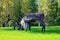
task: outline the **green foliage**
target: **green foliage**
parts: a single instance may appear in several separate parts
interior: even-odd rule
[[[56,19],[58,17],[57,13],[58,15],[58,1],[54,0],[49,0],[51,1],[46,1],[50,4],[48,6],[49,10],[47,16],[48,20],[47,20],[50,25],[55,25],[57,24]],[[55,24],[53,24],[53,23],[54,23]]]
[[[59,24],[60,26],[60,16],[58,16],[56,20],[58,26]]]
[[[38,2],[37,1],[39,0],[17,0],[19,1],[15,0],[2,0],[4,1],[0,0],[0,26],[3,26],[4,22],[7,27],[9,23],[12,19],[14,22],[15,23],[21,20],[21,19],[24,15],[26,13],[30,13],[28,12],[33,13],[38,12]],[[40,0],[40,11],[45,13],[46,17],[45,18],[45,23],[48,23],[49,25],[60,25],[58,22],[59,22],[60,10],[60,0]],[[53,23],[54,23],[55,24],[53,24]]]
[[[29,11],[33,13],[38,11],[38,7],[36,3],[36,0],[29,0],[29,4],[28,9],[31,10]]]
[[[22,9],[20,1],[21,0],[17,1],[18,0],[14,1],[14,5],[13,14],[15,17],[14,16],[15,19],[13,20],[19,21],[20,21],[20,20],[22,16],[22,14],[21,7]]]

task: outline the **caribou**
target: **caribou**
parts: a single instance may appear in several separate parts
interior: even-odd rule
[[[28,30],[31,30],[31,25],[29,25],[33,22],[38,21],[42,27],[42,31],[46,32],[45,31],[45,27],[44,18],[45,16],[43,12],[40,12],[36,13],[26,13],[25,15],[20,22],[21,26],[21,28]]]

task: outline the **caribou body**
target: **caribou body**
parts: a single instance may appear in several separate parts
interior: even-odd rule
[[[38,21],[42,27],[42,31],[45,31],[45,27],[44,18],[44,13],[30,13],[26,14],[22,19],[21,22],[20,22],[22,27],[25,28],[27,29],[25,30],[31,30],[31,25],[30,24],[35,21]]]

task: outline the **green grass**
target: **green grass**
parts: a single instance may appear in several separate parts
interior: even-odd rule
[[[25,31],[21,31],[15,30],[14,31],[12,27],[3,27],[5,28],[1,27],[0,28],[0,40],[60,40],[60,26],[47,26],[46,28],[46,32],[42,32],[41,29],[41,27],[32,27],[31,31],[26,31],[28,32]]]

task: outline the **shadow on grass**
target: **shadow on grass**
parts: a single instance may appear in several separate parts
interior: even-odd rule
[[[46,30],[45,32],[40,31],[42,30],[38,28],[32,28],[31,33],[39,33],[46,34],[44,33],[51,34],[53,33],[60,34],[60,30],[56,29],[51,30],[53,29]]]
[[[11,27],[2,27],[4,28],[0,28],[0,30],[11,31],[15,30]]]
[[[42,28],[33,28],[35,27],[31,28],[30,34],[31,33],[39,33],[46,34],[44,33],[48,34],[57,33],[55,34],[60,34],[60,30],[56,29],[51,30],[53,29],[49,29],[47,30],[46,28],[46,32],[42,32],[41,29]],[[0,28],[0,30],[9,31],[14,31],[13,27],[9,27],[11,28],[8,27],[6,28]],[[25,31],[25,30],[24,29],[24,31]]]

